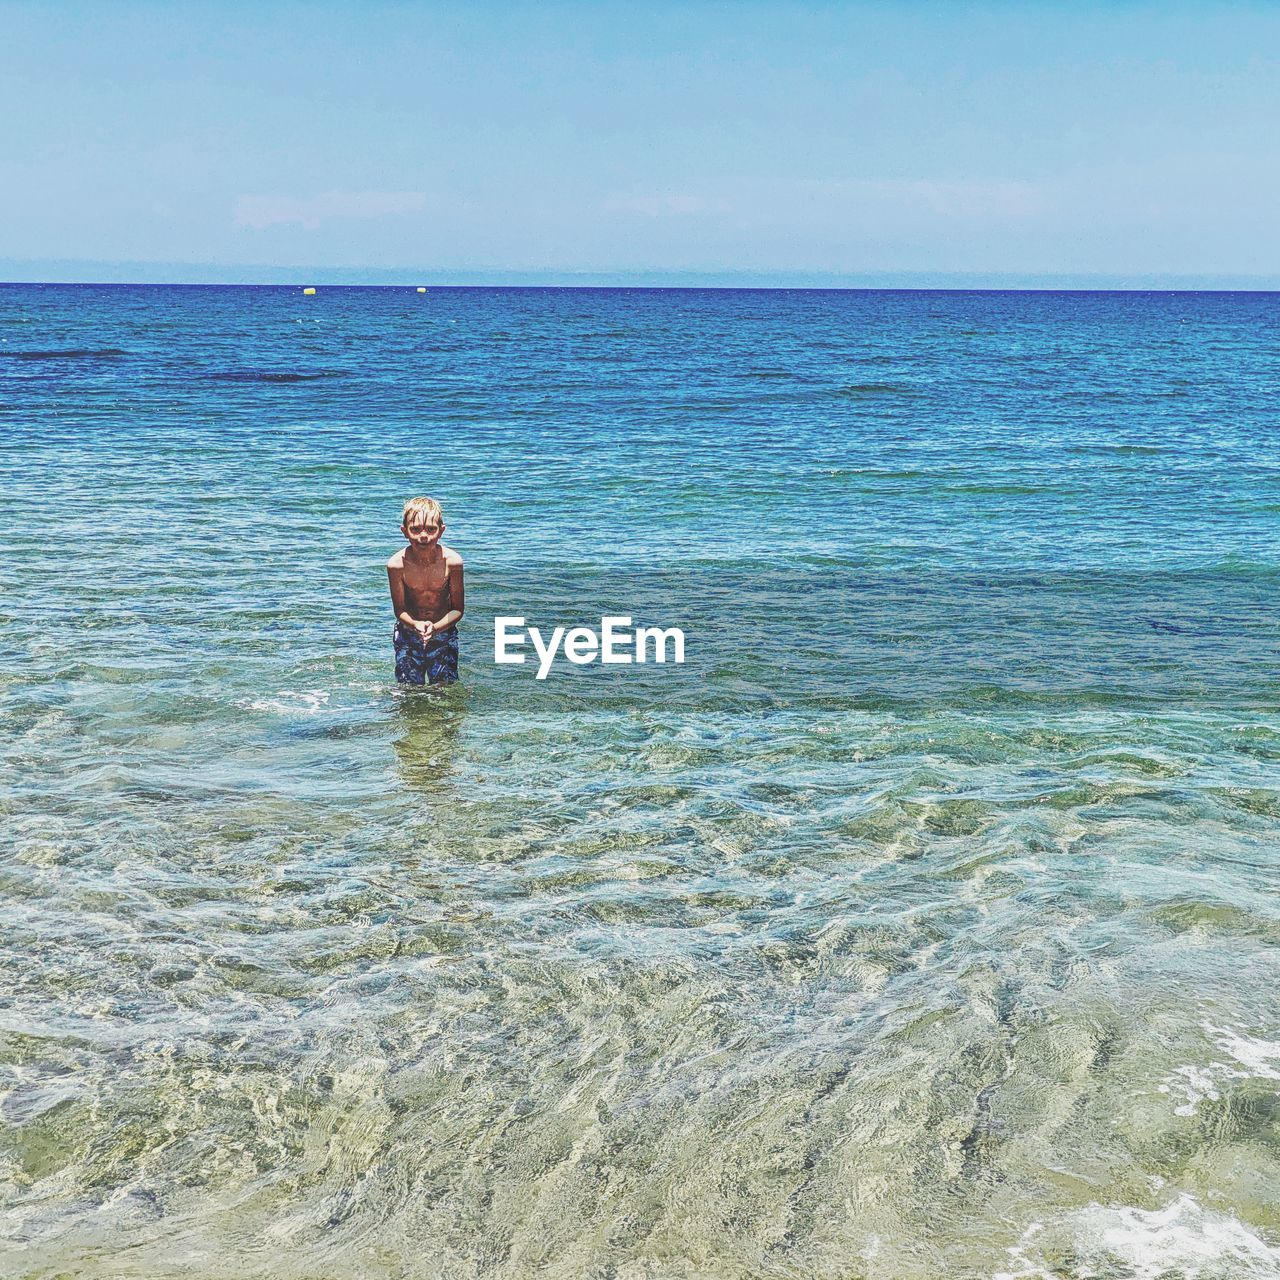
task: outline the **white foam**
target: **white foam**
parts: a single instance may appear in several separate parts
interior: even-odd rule
[[[1280,1080],[1280,1041],[1271,1041],[1240,1034],[1228,1028],[1217,1028],[1205,1023],[1203,1027],[1215,1035],[1217,1046],[1246,1068],[1242,1075],[1257,1078]]]
[[[1124,1276],[1138,1280],[1280,1280],[1280,1249],[1269,1244],[1233,1216],[1205,1208],[1185,1192],[1166,1207],[1149,1211],[1136,1208],[1093,1205],[1067,1216],[1059,1230],[1046,1231],[1043,1223],[1032,1224],[1009,1253],[1014,1270],[997,1273],[992,1280],[1059,1280],[1063,1272],[1049,1269],[1052,1261],[1042,1257],[1041,1241],[1048,1241],[1076,1257],[1074,1274],[1089,1278],[1110,1275],[1117,1263],[1125,1268]]]
[[[1024,1232],[1017,1246],[1010,1247],[1007,1251],[1016,1270],[1004,1272],[998,1272],[993,1275],[993,1280],[1057,1280],[1054,1276],[1031,1258],[1030,1252],[1034,1247],[1035,1238],[1043,1231],[1043,1224],[1037,1222],[1030,1225]]]
[[[1204,1208],[1192,1196],[1184,1194],[1164,1209],[1147,1211],[1139,1209],[1091,1207],[1074,1216],[1085,1248],[1095,1247],[1130,1266],[1136,1280],[1155,1280],[1171,1271],[1190,1280],[1209,1276],[1280,1277],[1280,1249],[1272,1247],[1232,1216]]]
[[[1217,1047],[1229,1056],[1234,1062],[1215,1061],[1204,1065],[1181,1065],[1159,1085],[1159,1091],[1165,1093],[1180,1092],[1185,1099],[1175,1110],[1175,1115],[1194,1116],[1200,1101],[1207,1100],[1219,1101],[1225,1082],[1233,1080],[1254,1079],[1280,1080],[1280,1041],[1272,1041],[1241,1034],[1229,1028],[1216,1027],[1209,1023],[1202,1023],[1202,1028],[1214,1036]]]
[[[274,697],[259,699],[238,699],[236,705],[245,709],[295,715],[299,714],[308,715],[319,713],[330,698],[329,692],[321,690],[284,690]]]
[[[1176,1068],[1174,1075],[1166,1078],[1159,1086],[1160,1093],[1170,1093],[1177,1089],[1183,1093],[1184,1101],[1173,1109],[1178,1116],[1194,1116],[1200,1102],[1206,1099],[1217,1102],[1220,1098],[1215,1072],[1223,1064],[1212,1064],[1208,1067],[1185,1065]]]

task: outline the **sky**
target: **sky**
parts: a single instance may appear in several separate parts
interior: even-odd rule
[[[942,3],[623,2],[313,3],[0,2],[0,279],[473,283],[673,283],[1280,287],[1280,4]]]

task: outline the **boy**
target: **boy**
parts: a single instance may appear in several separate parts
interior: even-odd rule
[[[414,498],[405,503],[401,531],[410,544],[392,556],[387,563],[390,590],[397,621],[393,632],[396,680],[406,684],[449,683],[457,681],[458,645],[456,626],[464,611],[463,561],[458,553],[439,542],[445,527],[439,503],[430,498]]]

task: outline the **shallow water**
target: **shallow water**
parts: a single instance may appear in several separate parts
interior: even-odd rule
[[[0,287],[0,576],[4,931],[0,937],[0,1273],[7,1277],[606,1277],[1280,1277],[1280,846],[1278,618],[1280,303],[1271,296],[577,291],[122,288]],[[470,576],[461,686],[442,694],[393,686],[384,570],[404,496],[436,493]],[[492,616],[517,611],[539,624],[589,622],[615,609],[688,630],[685,667],[533,671],[492,665]]]

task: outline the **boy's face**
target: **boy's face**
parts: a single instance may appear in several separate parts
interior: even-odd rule
[[[412,514],[402,525],[402,532],[411,545],[420,550],[428,550],[438,543],[444,531],[444,521]]]

